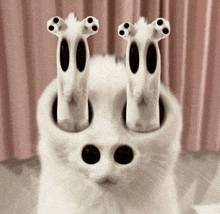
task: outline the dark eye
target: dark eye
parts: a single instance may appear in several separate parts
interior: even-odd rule
[[[168,34],[169,33],[169,29],[167,28],[165,28],[162,30],[164,34]]]
[[[119,32],[120,35],[124,35],[125,32],[122,30]]]
[[[124,26],[126,29],[129,28],[129,24],[127,23],[125,23]]]
[[[139,67],[139,53],[137,45],[135,42],[132,42],[131,46],[130,47],[129,59],[130,67],[133,74],[134,72],[134,75],[137,71]]]
[[[68,44],[66,39],[63,39],[60,46],[60,61],[62,70],[65,71],[68,69],[69,63],[69,49]]]
[[[60,20],[56,17],[53,19],[54,23],[58,23],[59,21]]]
[[[84,41],[81,39],[78,44],[76,52],[76,62],[78,70],[81,72],[84,70],[86,63],[86,49]]]
[[[163,23],[163,20],[159,19],[157,22],[157,23],[160,27]]]
[[[155,45],[152,43],[151,43],[148,48],[146,58],[147,70],[148,68],[149,73],[153,74],[155,71],[157,64],[157,54]]]
[[[97,163],[100,159],[100,153],[98,149],[98,148],[93,145],[88,145],[84,147],[82,151],[82,158],[85,163],[89,164],[93,164]]]
[[[133,158],[133,153],[132,149],[128,146],[124,145],[125,146],[119,146],[121,147],[117,148],[114,154],[114,159],[117,163],[122,164],[127,164],[131,162],[132,162]]]

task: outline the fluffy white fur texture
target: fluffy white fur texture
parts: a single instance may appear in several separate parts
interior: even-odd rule
[[[196,214],[220,214],[220,204],[218,203],[219,204],[215,203],[217,204],[202,205],[198,205],[194,206],[194,210],[196,211]]]
[[[60,129],[55,122],[52,115],[52,107],[57,96],[57,86],[56,79],[48,86],[39,100],[37,112],[37,118],[39,130],[39,138],[38,151],[42,166],[39,191],[38,214],[133,214],[176,214],[180,213],[178,206],[173,171],[180,149],[180,142],[182,126],[182,120],[181,107],[172,93],[162,84],[160,88],[160,95],[165,111],[165,116],[163,122],[158,130],[148,133],[143,133],[135,132],[127,128],[123,116],[123,110],[126,105],[126,82],[125,65],[124,61],[117,57],[106,55],[107,56],[99,55],[92,58],[90,62],[90,72],[88,85],[89,95],[89,100],[91,104],[93,113],[92,121],[88,127],[82,131],[78,132],[66,132]],[[115,162],[113,156],[115,149],[121,145],[127,145],[132,148],[134,155],[133,162],[123,165]],[[95,164],[87,164],[82,160],[81,153],[84,146],[89,144],[93,144],[99,149],[101,156],[100,160]],[[107,179],[110,182],[101,182]]]

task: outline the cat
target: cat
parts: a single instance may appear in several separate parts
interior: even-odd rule
[[[160,86],[160,126],[158,130],[147,133],[135,132],[126,127],[126,74],[125,61],[124,57],[105,54],[100,54],[90,58],[90,72],[88,82],[89,96],[89,126],[81,132],[66,132],[58,127],[56,122],[57,82],[56,78],[46,89],[38,102],[37,116],[39,135],[38,152],[41,163],[41,173],[39,187],[39,193],[37,209],[37,214],[127,214],[180,214],[178,205],[173,170],[180,151],[180,142],[182,127],[182,119],[181,108],[175,97],[162,82]]]

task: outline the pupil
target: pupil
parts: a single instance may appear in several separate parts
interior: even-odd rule
[[[58,18],[54,18],[54,21],[53,19],[54,23],[58,23],[59,21],[59,19]]]
[[[92,23],[93,21],[92,17],[91,19],[90,17],[88,20],[89,23]]]
[[[81,39],[78,44],[76,52],[76,62],[78,70],[81,72],[84,70],[86,63],[86,49],[84,41]]]
[[[49,26],[49,30],[52,31],[54,30],[54,27],[53,26]]]
[[[117,163],[122,164],[127,164],[131,162],[132,162],[133,158],[133,153],[132,149],[128,146],[124,146],[126,145],[122,146],[119,146],[121,147],[117,148],[114,154],[114,159]]]
[[[147,68],[149,72],[149,73],[153,74],[155,72],[157,64],[157,54],[155,46],[153,43],[151,43],[148,48],[147,53],[146,60]]]
[[[61,43],[60,50],[60,61],[62,69],[64,72],[68,69],[69,65],[69,49],[68,44],[66,39],[63,39]]]
[[[162,25],[163,23],[163,21],[161,19],[157,21],[158,26],[159,25]]]
[[[98,27],[97,29],[97,26],[94,25],[92,28],[93,31],[97,31]]]
[[[137,44],[134,42],[133,41],[130,47],[129,58],[130,67],[133,74],[134,72],[134,74],[138,71],[139,65],[139,52]]]
[[[125,23],[124,26],[125,28],[129,28],[129,24],[127,23]]]
[[[124,31],[122,30],[118,33],[120,33],[120,35],[124,35]]]
[[[168,34],[169,32],[170,31],[166,28],[165,28],[162,30],[164,34]]]
[[[85,163],[89,164],[93,164],[97,163],[100,159],[100,153],[98,149],[98,148],[93,145],[87,145],[87,147],[86,145],[82,151],[82,158]]]

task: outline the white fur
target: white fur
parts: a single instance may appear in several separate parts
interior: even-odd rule
[[[219,204],[215,203],[217,204],[202,205],[195,205],[194,207],[195,212],[196,210],[196,214],[220,214],[220,204],[218,203]]]
[[[124,62],[115,63],[115,56],[94,56],[90,62],[90,73],[88,85],[89,97],[93,111],[93,118],[91,123],[88,128],[80,132],[66,132],[58,128],[52,117],[52,106],[57,95],[57,80],[55,80],[48,86],[39,100],[37,112],[37,118],[40,138],[38,146],[38,151],[42,166],[39,191],[38,214],[120,214],[179,214],[176,192],[173,177],[173,170],[180,148],[180,141],[182,126],[182,118],[180,106],[175,98],[165,86],[161,85],[160,90],[160,94],[165,110],[165,118],[159,130],[148,133],[141,133],[135,132],[127,128],[123,120],[122,114],[126,101],[126,83],[125,66]],[[117,147],[123,144],[129,145],[133,149],[134,155],[134,160],[129,164],[121,165],[113,161],[113,156],[114,152]],[[89,165],[82,161],[81,154],[82,148],[88,144],[92,144],[99,148],[101,155],[100,161],[95,164]],[[116,181],[116,185],[108,185],[99,183],[106,178]]]

